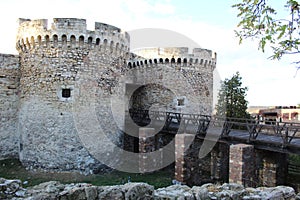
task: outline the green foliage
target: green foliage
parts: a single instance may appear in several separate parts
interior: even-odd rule
[[[300,166],[300,155],[294,154],[290,154],[289,157],[289,162],[293,164],[298,165]]]
[[[300,6],[298,1],[290,0],[282,3],[282,7],[285,8],[286,13],[279,13],[273,8],[271,6],[268,0],[240,0],[240,2],[232,6],[238,10],[238,15],[239,21],[237,30],[235,30],[236,35],[239,39],[240,43],[245,39],[250,38],[254,38],[258,39],[259,43],[258,45],[260,50],[265,51],[266,45],[270,46],[274,54],[269,57],[272,59],[280,59],[283,55],[288,54],[296,54],[300,53],[299,48],[300,40],[299,42],[300,22]],[[298,60],[294,63],[300,63]],[[280,18],[280,16],[284,16],[284,18]]]
[[[246,93],[248,89],[247,87],[242,87],[241,77],[240,76],[239,72],[236,72],[230,79],[226,79],[222,82],[220,92],[219,90],[218,98],[218,102],[216,106],[217,116],[223,117],[240,118],[250,118],[250,117],[249,113],[245,110],[247,110],[247,105],[248,103],[246,99]]]

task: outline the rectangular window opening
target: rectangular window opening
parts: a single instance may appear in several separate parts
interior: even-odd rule
[[[71,96],[71,89],[69,88],[67,89],[62,89],[62,97],[65,98],[70,98]]]

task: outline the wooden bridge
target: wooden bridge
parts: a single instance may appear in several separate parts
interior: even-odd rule
[[[187,133],[191,133],[203,138],[213,129],[220,131],[217,139],[221,142],[224,142],[234,144],[238,143],[253,144],[256,148],[274,151],[284,153],[291,153],[300,154],[300,123],[292,122],[286,122],[264,121],[253,119],[228,118],[216,117],[198,114],[190,114],[171,112],[140,110],[130,110],[128,113],[133,121],[140,126],[144,126],[148,125],[154,127],[161,127],[161,132],[165,132],[173,134]]]

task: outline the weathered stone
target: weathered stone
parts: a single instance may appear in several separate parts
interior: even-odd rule
[[[276,186],[278,187],[264,188],[259,188],[260,190],[260,195],[262,198],[263,199],[284,199],[291,200],[295,198],[296,196],[294,189],[290,187],[284,186]]]
[[[102,187],[98,187],[98,196],[99,200],[104,200],[108,199],[117,200],[121,200],[125,199],[125,195],[120,187],[121,186],[106,186]]]
[[[195,199],[193,193],[189,187],[185,185],[175,185],[164,188],[160,188],[156,190],[155,189],[154,195],[155,199],[162,199],[160,200],[167,199],[171,200],[174,199],[193,200]]]
[[[191,191],[192,191],[196,200],[209,200],[211,199],[209,194],[210,194],[207,188],[205,187],[193,186],[195,187],[192,187]]]
[[[89,186],[91,187],[86,187],[85,189],[86,199],[89,200],[96,200],[98,196],[97,187],[95,186]]]
[[[145,183],[127,183],[122,187],[125,194],[125,199],[128,200],[152,200],[153,198],[154,191],[154,187]]]

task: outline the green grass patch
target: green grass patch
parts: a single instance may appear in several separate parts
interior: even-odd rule
[[[108,173],[103,174],[87,175],[87,176],[74,172],[50,172],[32,171],[28,171],[24,168],[19,160],[15,159],[7,159],[5,160],[0,160],[0,177],[8,179],[19,179],[24,182],[25,180],[29,183],[23,186],[27,187],[39,184],[40,183],[50,181],[59,181],[64,184],[69,183],[80,183],[84,182],[99,186],[115,185],[128,183],[128,181],[135,182],[144,182],[154,186],[155,188],[159,188],[164,187],[171,185],[174,174],[173,170],[167,169],[162,170],[150,173],[140,174],[135,174],[117,171],[113,171]]]
[[[289,157],[289,162],[300,166],[300,155],[292,154],[290,154]]]

